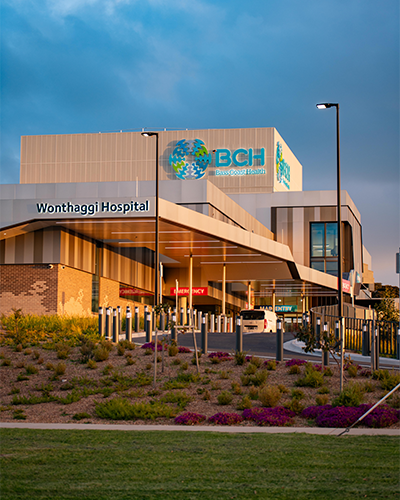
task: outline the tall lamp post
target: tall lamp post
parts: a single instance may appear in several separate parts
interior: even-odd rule
[[[344,336],[343,313],[343,300],[342,277],[342,246],[341,242],[342,240],[341,207],[341,193],[340,170],[340,147],[339,124],[339,103],[320,103],[315,106],[319,109],[325,109],[335,107],[336,109],[336,124],[337,146],[337,214],[338,260],[338,309],[341,350],[340,391],[343,391],[343,374],[344,352]]]
[[[149,137],[156,136],[156,203],[155,226],[155,266],[154,289],[154,307],[158,306],[158,288],[159,266],[159,156],[158,152],[159,138],[159,134],[156,132],[142,132],[141,135],[145,137]],[[156,315],[153,316],[156,322]],[[160,286],[160,292],[161,290],[161,284]]]

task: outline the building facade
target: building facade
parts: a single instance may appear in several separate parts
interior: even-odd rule
[[[155,264],[156,164],[159,169],[159,250],[162,273],[159,287],[162,301],[185,308],[190,305],[204,311],[232,314],[251,306],[270,307],[293,322],[312,305],[336,303],[338,258],[337,235],[336,191],[303,191],[301,165],[277,131],[272,128],[257,129],[160,131],[157,136],[145,137],[140,132],[22,137],[20,185],[1,185],[0,292],[0,311],[8,315],[14,306],[27,313],[92,315],[101,306],[152,305],[154,300]],[[345,300],[358,293],[365,268],[371,281],[370,255],[363,250],[361,217],[349,195],[342,191],[342,246]]]

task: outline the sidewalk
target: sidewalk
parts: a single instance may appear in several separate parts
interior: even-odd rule
[[[245,427],[239,426],[203,426],[199,425],[193,426],[161,425],[132,425],[122,424],[118,425],[112,424],[76,424],[38,423],[6,422],[0,422],[0,428],[36,429],[49,430],[106,430],[129,431],[173,431],[196,432],[240,433],[260,433],[264,434],[291,433],[304,433],[309,434],[338,436],[345,429],[341,429],[310,427],[265,427],[249,426]],[[378,435],[395,436],[400,436],[400,429],[354,428],[342,436]]]
[[[303,349],[304,343],[295,339],[284,343],[284,349],[289,352],[311,356],[321,358],[321,349],[316,349],[314,353],[305,353]],[[379,364],[380,368],[393,369],[400,369],[400,360],[389,358],[379,357]],[[371,360],[370,356],[364,356],[357,354],[345,352],[345,358],[351,357],[352,360],[358,363],[366,365],[371,365]],[[333,356],[331,354],[329,359],[333,360]]]

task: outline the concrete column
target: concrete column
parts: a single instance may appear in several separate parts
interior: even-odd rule
[[[226,299],[226,267],[225,263],[223,267],[222,286],[222,314],[225,315],[225,311],[226,309],[225,305]]]
[[[275,289],[272,294],[272,311],[275,312],[276,298]]]
[[[192,294],[193,280],[193,259],[192,255],[190,255],[189,262],[189,309],[191,310],[193,306],[193,298]]]
[[[251,282],[248,282],[248,289],[247,293],[248,301],[248,309],[251,309]]]

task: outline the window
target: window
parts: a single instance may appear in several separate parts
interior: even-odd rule
[[[317,223],[311,223],[310,238],[310,267],[317,270],[336,276],[338,272],[338,266],[337,262],[338,250],[337,223],[333,222],[321,222]]]

